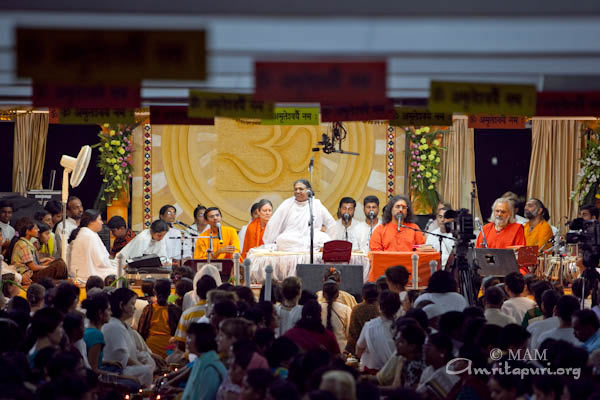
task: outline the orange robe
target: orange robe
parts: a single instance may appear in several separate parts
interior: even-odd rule
[[[422,233],[406,228],[401,228],[400,232],[397,231],[397,223],[393,221],[385,225],[378,226],[372,234],[370,241],[370,251],[394,251],[398,252],[403,251],[412,251],[414,245],[425,244],[425,239]],[[413,223],[406,223],[403,225],[416,229],[420,229],[419,226]]]
[[[235,246],[235,252],[240,252],[240,248],[238,236],[236,231],[233,227],[222,226],[221,230],[222,234],[222,244],[216,238],[212,240],[213,252],[215,252],[221,248],[227,246]],[[207,251],[209,247],[209,238],[197,238],[194,254],[194,259],[207,259]],[[212,257],[218,259],[232,259],[234,253],[222,253],[217,257]],[[202,236],[206,236],[211,232],[209,230]],[[212,235],[215,235],[214,231]]]
[[[248,225],[244,239],[243,248],[242,258],[245,258],[248,251],[253,248],[264,244],[263,240],[263,236],[266,228],[261,227],[260,218],[256,218]]]
[[[487,240],[488,248],[506,248],[510,246],[519,246],[517,245],[525,246],[526,243],[523,226],[518,223],[511,223],[498,232],[496,229],[494,223],[489,223],[483,226],[483,232]],[[481,233],[477,237],[476,246],[478,249],[483,247],[483,237]]]
[[[530,222],[524,223],[524,232],[527,246],[538,246],[539,249],[542,250],[551,246],[551,242],[550,244],[549,241],[553,236],[553,232],[551,227],[545,220],[541,220],[531,231],[530,226]]]

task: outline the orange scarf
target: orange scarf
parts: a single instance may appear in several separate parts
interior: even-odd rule
[[[264,244],[263,239],[265,228],[261,227],[260,218],[256,218],[248,225],[244,240],[242,256],[242,259],[245,259],[247,252],[251,249],[259,246]]]

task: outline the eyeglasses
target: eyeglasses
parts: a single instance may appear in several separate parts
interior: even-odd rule
[[[400,205],[394,208],[399,208],[401,210],[407,210],[408,208],[408,206],[404,205]]]

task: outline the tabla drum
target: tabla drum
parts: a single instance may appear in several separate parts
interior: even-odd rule
[[[581,272],[577,264],[577,257],[573,256],[567,256],[563,257],[557,256],[549,256],[545,262],[544,271],[543,275],[545,279],[549,279],[554,281],[558,281],[571,283],[581,275]]]

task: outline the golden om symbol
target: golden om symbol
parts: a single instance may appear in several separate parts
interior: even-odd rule
[[[281,176],[284,171],[284,157],[281,152],[286,149],[295,151],[300,150],[296,148],[291,149],[299,134],[309,135],[309,144],[315,143],[316,132],[315,127],[296,127],[298,126],[289,127],[284,133],[281,126],[275,126],[272,131],[272,135],[265,140],[257,141],[249,141],[250,146],[256,148],[264,150],[274,162],[274,166],[269,171],[265,171],[249,165],[236,155],[231,153],[223,153],[219,154],[219,159],[231,161],[245,178],[257,184],[266,184],[274,181]],[[296,173],[302,172],[308,164],[311,154],[310,145],[305,151],[304,155],[294,162],[286,158],[287,167],[291,172]],[[303,152],[302,148],[299,152]]]

